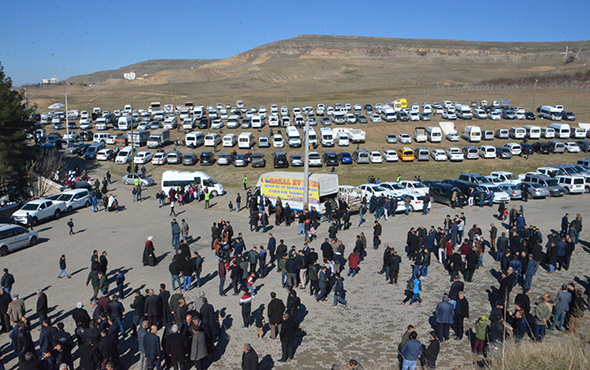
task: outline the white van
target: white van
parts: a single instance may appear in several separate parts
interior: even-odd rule
[[[587,129],[582,127],[572,127],[572,132],[571,137],[574,138],[586,138],[587,133]]]
[[[524,139],[526,135],[526,129],[521,127],[511,127],[509,132],[509,136],[514,139]]]
[[[550,139],[551,138],[555,138],[555,131],[553,128],[549,127],[541,127],[541,136],[544,138]]]
[[[318,143],[317,135],[315,131],[312,127],[309,127],[308,138],[308,143],[309,145],[316,146]],[[304,131],[305,133],[305,128]]]
[[[260,128],[264,127],[265,123],[264,121],[266,120],[260,115],[253,115],[251,119],[251,127],[254,128]]]
[[[216,145],[221,143],[221,136],[217,133],[213,133],[206,135],[204,141],[204,146],[209,147],[215,147]]]
[[[102,142],[106,143],[107,139],[111,136],[109,133],[94,133],[93,136],[93,142],[97,143]]]
[[[302,143],[300,134],[298,130],[293,126],[288,126],[286,130],[287,139],[287,143],[288,143],[290,147],[301,147]]]
[[[440,143],[442,140],[442,131],[440,127],[433,126],[429,126],[428,128],[427,126],[427,136],[429,141],[433,143]]]
[[[560,138],[570,138],[571,129],[569,125],[570,124],[556,123],[552,123],[549,127],[554,129],[555,131],[555,137]]]
[[[54,201],[56,203],[63,203],[67,212],[69,213],[76,209],[90,206],[91,202],[91,198],[90,193],[86,188],[75,189],[66,191],[60,194]]]
[[[126,164],[134,157],[136,153],[136,149],[135,148],[131,146],[127,146],[120,150],[115,159],[115,163],[118,164]]]
[[[38,240],[38,235],[36,231],[29,230],[19,225],[4,224],[0,224],[0,255],[5,256],[14,251],[27,246],[32,246],[36,244]]]
[[[333,132],[331,128],[321,128],[320,131],[320,139],[322,146],[327,147],[333,147],[335,143],[334,138]]]
[[[106,118],[100,117],[102,118],[97,118],[95,125],[97,131],[98,130],[105,130],[109,127],[108,126]]]
[[[165,129],[173,129],[177,128],[178,123],[177,122],[177,117],[175,116],[171,116],[167,118],[166,118],[164,122],[163,127]]]
[[[204,144],[204,134],[201,132],[189,132],[185,137],[185,144],[187,147],[191,147],[195,148],[200,146]]]
[[[175,170],[164,171],[162,175],[161,188],[167,195],[172,187],[183,187],[189,185],[201,185],[209,189],[211,196],[215,197],[216,196],[225,194],[224,187],[212,179],[211,177],[204,173],[199,171],[191,172],[183,172]]]
[[[585,181],[584,177],[577,175],[559,175],[555,177],[560,187],[561,185],[565,189],[566,193],[585,193]]]
[[[243,149],[251,149],[254,145],[254,137],[252,133],[250,132],[244,132],[239,135],[238,140],[238,148]]]
[[[350,138],[347,132],[342,131],[338,131],[337,133],[337,137],[338,145],[341,146],[349,146],[350,144]]]
[[[462,134],[463,139],[467,140],[469,142],[480,142],[481,140],[481,130],[479,126],[466,126]]]
[[[132,128],[133,127],[137,127],[137,124],[133,122],[132,118],[127,116],[126,116],[119,117],[117,124],[119,130],[128,130]]]
[[[562,109],[560,109],[554,106],[541,106],[539,110],[539,113],[540,117],[548,119],[555,121],[558,121],[562,119]]]
[[[222,142],[223,147],[234,147],[237,142],[237,138],[235,134],[226,134],[223,138]]]
[[[540,139],[541,135],[541,128],[537,126],[529,125],[525,125],[524,128],[526,132],[526,137],[529,139]]]

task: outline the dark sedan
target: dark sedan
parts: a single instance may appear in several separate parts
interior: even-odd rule
[[[536,153],[543,154],[550,154],[551,152],[551,146],[549,143],[545,142],[537,142],[533,144],[533,148]]]
[[[511,150],[505,147],[497,147],[496,150],[496,156],[501,159],[510,159],[512,158],[512,154]]]
[[[187,166],[191,166],[196,164],[198,160],[197,156],[193,153],[189,153],[185,154],[182,160],[182,164]]]
[[[324,162],[326,166],[337,166],[339,165],[338,158],[337,154],[333,152],[326,152],[324,155]]]
[[[534,154],[535,151],[533,146],[527,143],[523,143],[522,145],[521,143],[521,155],[525,155],[527,154],[529,155]]]
[[[200,156],[200,164],[203,166],[213,165],[215,162],[215,158],[213,153],[209,151],[204,151],[206,152],[202,152]]]

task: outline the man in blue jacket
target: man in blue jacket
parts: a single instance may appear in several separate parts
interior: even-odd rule
[[[422,344],[416,339],[418,334],[414,331],[410,333],[409,339],[404,345],[401,350],[401,354],[403,357],[403,361],[402,370],[416,370],[417,361],[422,354]]]
[[[436,310],[437,335],[440,342],[442,342],[449,339],[449,329],[451,324],[453,324],[454,311],[454,307],[449,301],[449,296],[445,293],[441,302],[437,305]]]

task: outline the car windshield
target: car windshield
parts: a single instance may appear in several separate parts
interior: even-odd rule
[[[425,188],[425,186],[421,183],[413,183],[415,189],[416,188]]]
[[[55,200],[60,201],[67,201],[71,199],[72,195],[70,194],[63,194],[61,195]]]
[[[550,180],[546,180],[547,187],[548,186],[558,186],[558,184],[556,180],[554,179],[548,179]]]
[[[205,186],[210,187],[216,185],[214,184],[218,184],[212,179],[204,179],[203,184]]]
[[[400,184],[395,183],[393,184],[386,184],[391,188],[397,190],[404,190],[405,188]]]
[[[22,207],[22,210],[29,211],[33,211],[38,209],[39,204],[27,204]]]
[[[377,192],[381,192],[386,191],[386,189],[380,186],[373,186],[372,189]]]

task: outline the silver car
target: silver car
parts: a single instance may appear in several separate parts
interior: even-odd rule
[[[496,186],[509,195],[511,199],[522,199],[522,191],[520,186],[519,185],[507,184],[503,183],[505,184],[499,184]]]
[[[537,183],[529,182],[525,182],[521,183],[523,184],[527,187],[528,193],[529,194],[531,198],[545,198],[550,196],[550,193],[548,188]]]

